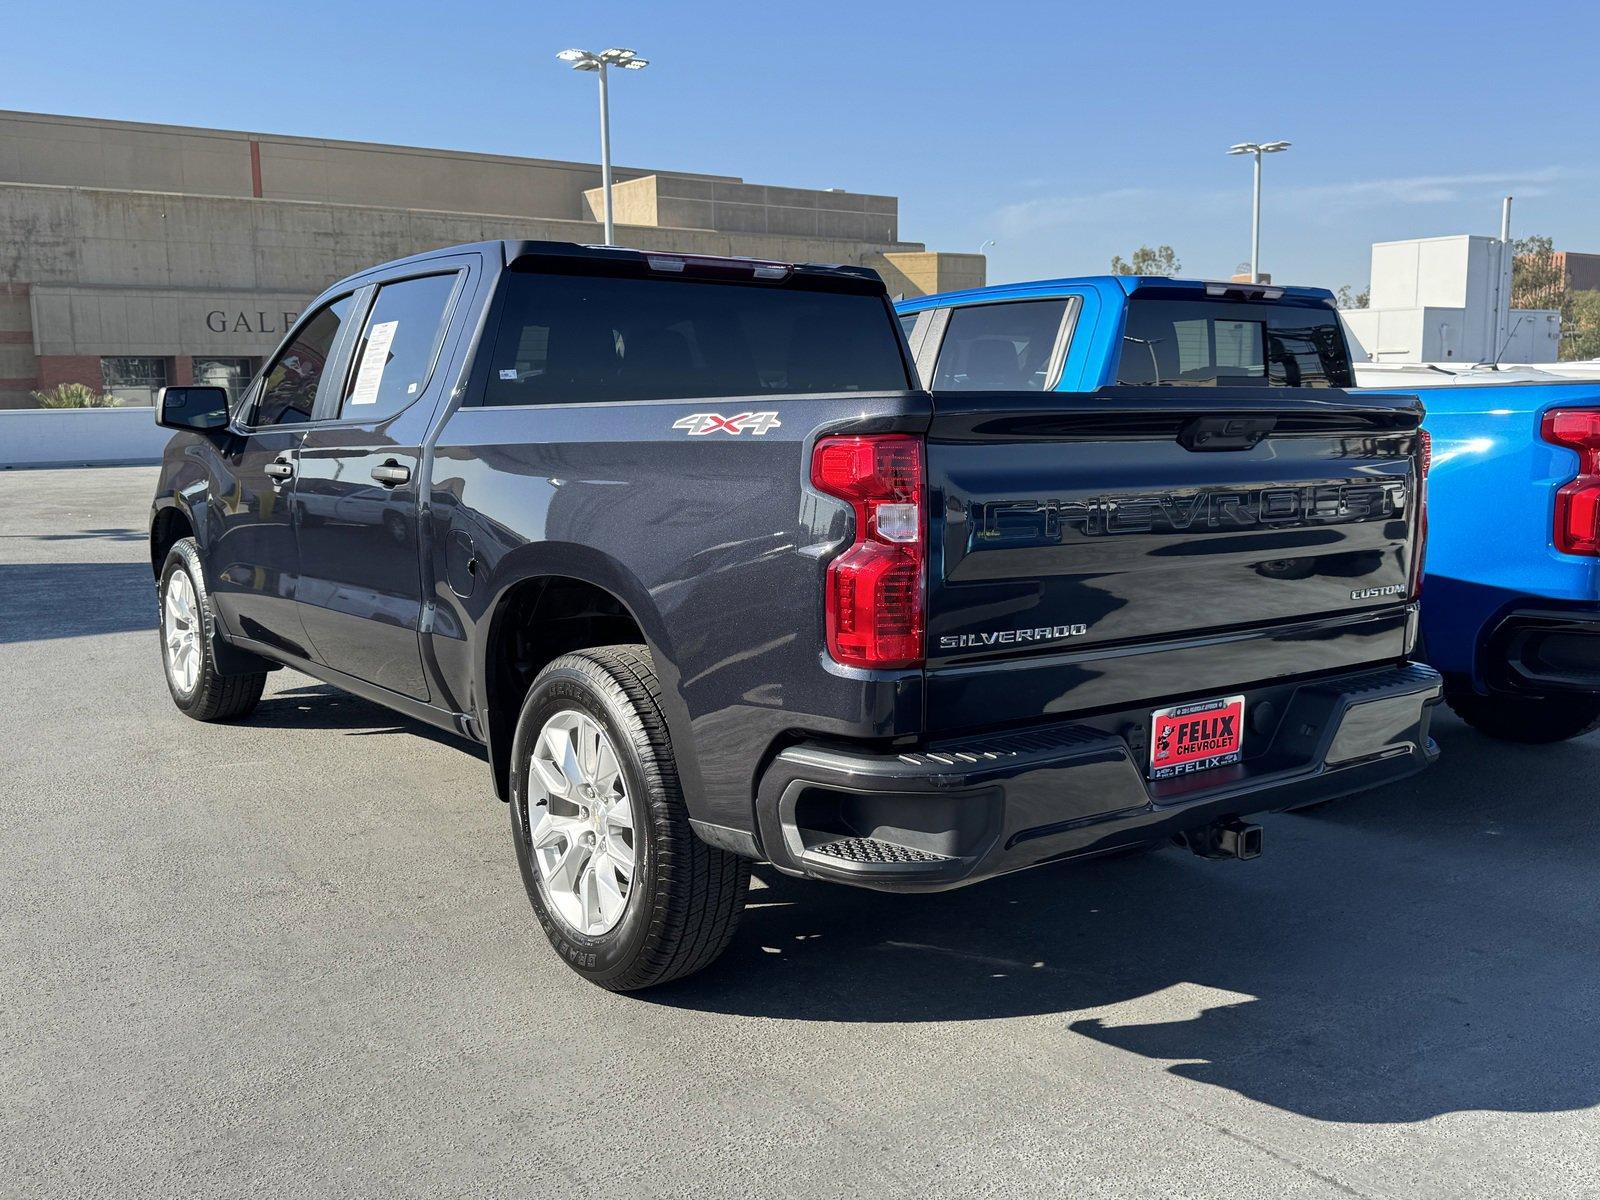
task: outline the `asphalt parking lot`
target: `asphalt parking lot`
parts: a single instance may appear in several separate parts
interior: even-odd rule
[[[889,897],[785,879],[763,870],[735,946],[710,972],[645,996],[614,997],[561,967],[533,923],[483,764],[473,749],[291,672],[276,673],[252,722],[207,728],[177,714],[161,681],[144,526],[153,468],[0,472],[0,968],[0,1190],[10,1195],[761,1196],[1592,1196],[1600,1192],[1600,736],[1544,749],[1491,744],[1446,715],[1435,726],[1447,757],[1423,779],[1306,814],[1268,817],[1263,860],[1213,865],[1170,850],[1142,859],[1045,870],[939,897]]]

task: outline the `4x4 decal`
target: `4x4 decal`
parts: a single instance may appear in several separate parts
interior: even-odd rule
[[[716,432],[721,432],[736,436],[747,430],[754,435],[759,436],[781,425],[776,412],[747,412],[730,417],[714,413],[697,413],[682,418],[674,422],[673,428],[686,430],[690,436],[702,436]]]

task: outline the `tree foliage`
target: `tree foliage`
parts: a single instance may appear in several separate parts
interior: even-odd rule
[[[1119,255],[1114,255],[1111,264],[1111,273],[1118,275],[1140,275],[1174,277],[1181,271],[1181,264],[1170,244],[1152,248],[1147,245],[1142,245],[1132,253],[1131,260],[1125,260]]]
[[[1370,287],[1358,293],[1353,291],[1351,285],[1341,285],[1337,291],[1336,298],[1337,307],[1341,309],[1364,309],[1369,307],[1370,301]]]
[[[1518,309],[1561,309],[1565,300],[1566,284],[1563,270],[1550,237],[1541,235],[1515,240],[1514,249],[1511,307]]]
[[[1514,242],[1512,308],[1555,310],[1559,312],[1561,329],[1559,360],[1568,361],[1600,357],[1600,292],[1572,290],[1550,236],[1535,235]]]
[[[1569,293],[1568,299],[1571,315],[1570,326],[1564,316],[1561,356],[1564,361],[1595,359],[1600,358],[1600,291],[1584,290]]]

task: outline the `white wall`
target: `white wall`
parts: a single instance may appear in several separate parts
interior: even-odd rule
[[[1341,310],[1353,359],[1358,362],[1462,363],[1467,365],[1496,359],[1491,332],[1471,328],[1471,310],[1462,308],[1410,307]],[[1510,316],[1511,332],[1499,354],[1499,361],[1528,363],[1555,362],[1559,354],[1559,314],[1551,310],[1513,310]]]
[[[1512,310],[1510,314],[1510,332],[1505,349],[1499,354],[1499,361],[1506,362],[1554,364],[1558,360],[1560,348],[1560,314],[1558,310]]]
[[[1509,252],[1498,239],[1471,234],[1376,243],[1372,246],[1370,296],[1371,310],[1396,313],[1385,321],[1379,340],[1395,353],[1373,352],[1376,361],[1400,357],[1398,342],[1412,342],[1407,361],[1465,360],[1474,362],[1492,359],[1504,347],[1496,346],[1496,317],[1503,290],[1509,287]],[[1370,334],[1371,318],[1360,329]]]
[[[0,410],[0,469],[21,466],[66,466],[158,461],[173,432],[155,425],[153,408],[141,408]]]
[[[1373,243],[1371,258],[1370,306],[1374,308],[1469,308],[1492,307],[1500,254],[1499,239],[1473,235],[1452,236]]]

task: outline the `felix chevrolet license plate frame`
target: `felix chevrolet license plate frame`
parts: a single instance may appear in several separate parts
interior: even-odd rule
[[[1241,758],[1246,696],[1235,695],[1191,702],[1154,711],[1151,720],[1150,755],[1147,771],[1149,779],[1162,780],[1207,771],[1239,762]]]

